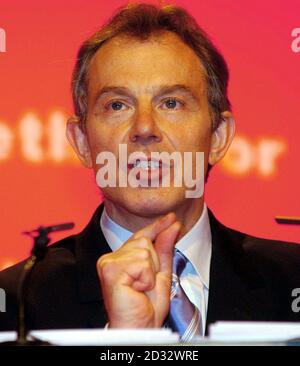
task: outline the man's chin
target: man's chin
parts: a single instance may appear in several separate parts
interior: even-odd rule
[[[148,217],[167,214],[172,211],[176,211],[176,209],[182,205],[186,198],[183,191],[176,189],[172,190],[168,189],[156,189],[136,188],[120,192],[115,192],[110,194],[110,200],[119,206],[133,214],[142,217]]]

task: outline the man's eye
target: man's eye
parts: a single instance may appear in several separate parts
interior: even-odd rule
[[[115,101],[108,103],[106,107],[106,109],[111,109],[115,111],[119,111],[122,110],[123,107],[126,107],[124,103],[119,101]]]
[[[168,99],[163,102],[163,106],[164,106],[168,109],[172,110],[177,109],[182,106],[182,103],[176,99],[172,98],[170,98]]]

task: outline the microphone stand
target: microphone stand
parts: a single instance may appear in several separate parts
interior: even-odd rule
[[[17,330],[17,337],[16,341],[2,343],[2,345],[20,345],[25,346],[32,345],[36,346],[45,345],[50,345],[50,343],[34,338],[28,340],[28,329],[26,323],[26,296],[30,281],[30,277],[36,264],[44,258],[48,250],[47,246],[50,242],[49,233],[59,231],[71,229],[74,227],[74,223],[66,223],[53,226],[49,226],[47,227],[41,226],[36,229],[29,232],[23,232],[23,234],[30,236],[35,241],[32,249],[30,258],[25,262],[18,286],[17,299],[18,297],[18,307]]]

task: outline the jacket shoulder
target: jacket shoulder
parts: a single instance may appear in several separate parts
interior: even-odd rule
[[[258,237],[243,233],[239,231],[230,228],[226,228],[227,234],[231,243],[235,243],[246,258],[248,258],[252,263],[258,272],[265,275],[269,275],[274,281],[278,280],[280,284],[284,281],[291,283],[300,288],[300,244],[285,241],[275,240]]]
[[[229,245],[232,249],[236,249],[237,252],[243,252],[247,255],[252,255],[268,261],[281,262],[285,262],[285,261],[299,264],[300,248],[300,244],[293,242],[284,241],[268,239],[250,235],[222,224],[214,215],[210,209],[209,214],[212,233],[217,237],[220,238]]]
[[[262,275],[267,282],[280,283],[284,286],[288,284],[291,286],[300,287],[300,244],[291,242],[268,239],[250,235],[226,226],[219,221],[214,215],[210,209],[209,214],[212,234],[216,242],[220,242],[223,249],[223,253],[229,253],[232,262],[235,263],[236,268],[241,268],[242,263],[249,265],[247,271],[250,267],[257,275]]]

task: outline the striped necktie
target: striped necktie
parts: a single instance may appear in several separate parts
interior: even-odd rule
[[[172,284],[170,302],[170,309],[168,322],[172,330],[178,333],[182,342],[188,342],[196,335],[202,335],[202,328],[200,312],[193,303],[191,303],[180,284],[180,277],[188,262],[187,258],[182,253],[175,249],[175,253],[173,261],[173,267]]]

